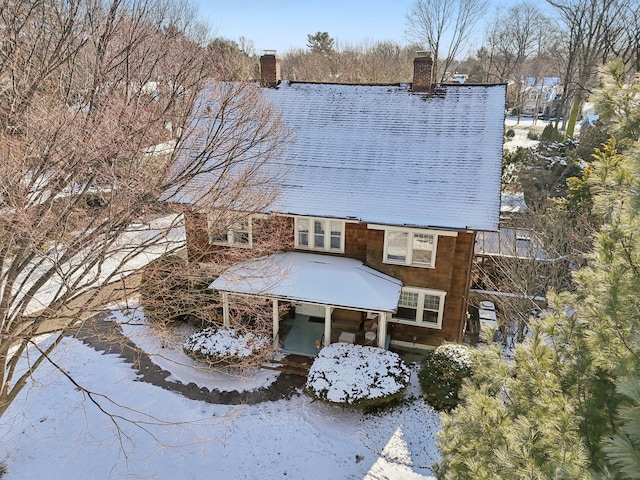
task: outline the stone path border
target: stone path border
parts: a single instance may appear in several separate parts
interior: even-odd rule
[[[153,362],[147,354],[136,347],[134,343],[122,333],[121,327],[114,322],[104,321],[110,314],[103,312],[86,321],[81,328],[72,333],[74,337],[91,347],[106,354],[116,354],[132,365],[141,376],[136,380],[146,382],[170,391],[177,392],[190,399],[216,404],[236,405],[243,404],[252,405],[264,402],[286,399],[299,394],[302,387],[305,383],[306,378],[295,374],[280,373],[275,381],[269,386],[250,391],[221,391],[216,389],[210,390],[205,387],[199,387],[194,383],[184,384],[178,381],[167,380],[171,373],[161,368]]]

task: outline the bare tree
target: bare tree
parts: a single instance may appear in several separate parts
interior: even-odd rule
[[[490,75],[499,82],[510,82],[509,94],[510,105],[520,107],[523,81],[528,60],[540,53],[545,42],[549,28],[549,21],[536,4],[525,1],[517,4],[500,13],[492,24],[487,36],[487,44],[490,59],[489,68]]]
[[[246,39],[241,36],[242,45],[232,40],[221,38],[214,38],[207,46],[208,54],[217,79],[225,81],[245,81],[253,78],[257,78],[257,73],[259,69],[258,58],[253,51],[253,47],[248,44]]]
[[[449,69],[458,55],[467,53],[466,49],[471,36],[474,32],[474,27],[485,12],[488,4],[487,0],[416,0],[406,15],[407,26],[406,34],[414,42],[425,45],[431,52],[434,60],[433,77],[436,82],[442,82],[446,77]]]
[[[206,82],[212,71],[204,30],[198,25],[188,5],[167,0],[68,0],[61,2],[19,2],[0,0],[0,29],[3,33],[0,61],[0,238],[0,415],[47,352],[25,372],[16,371],[18,358],[40,333],[64,331],[65,326],[81,321],[110,299],[117,281],[127,278],[152,257],[183,248],[184,236],[181,212],[159,199],[192,202],[250,212],[263,210],[273,197],[274,172],[269,168],[270,159],[278,153],[283,137],[280,121],[253,85]]]
[[[560,115],[567,120],[566,129],[567,136],[572,136],[582,105],[594,84],[598,67],[604,64],[614,52],[612,47],[618,44],[623,30],[623,25],[627,24],[626,16],[630,13],[629,5],[636,3],[634,11],[637,11],[637,3],[633,0],[546,0],[556,11],[563,29],[564,49],[563,47],[564,72],[563,79],[564,89],[556,123],[558,124]]]
[[[614,43],[611,48],[614,56],[622,59],[629,70],[635,72],[640,72],[640,2],[636,1],[632,1],[625,5],[625,15],[623,15],[622,33],[618,43]]]
[[[573,259],[570,225],[558,209],[549,208],[545,211],[530,211],[514,219],[507,225],[501,225],[500,233],[479,233],[473,272],[475,287],[492,296],[500,312],[501,327],[506,331],[513,333],[516,341],[522,341],[531,316],[539,312],[546,304],[546,297],[549,293],[570,290],[572,284],[568,265]]]
[[[391,41],[382,41],[378,42],[365,42],[358,44],[338,45],[331,55],[320,55],[301,49],[294,50],[284,53],[282,67],[283,77],[290,80],[347,83],[387,83],[410,82],[412,78],[412,61],[416,51],[421,48],[413,45],[403,46]]]

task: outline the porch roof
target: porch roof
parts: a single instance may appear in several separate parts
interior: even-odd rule
[[[232,293],[266,296],[291,301],[306,302],[362,310],[396,312],[402,285],[401,281],[365,266],[362,262],[349,258],[298,252],[284,252],[240,263],[231,267],[210,284],[209,288]]]

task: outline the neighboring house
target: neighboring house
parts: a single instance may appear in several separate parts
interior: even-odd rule
[[[478,257],[487,258],[495,257],[515,259],[524,261],[553,262],[560,256],[550,256],[544,248],[537,235],[529,230],[513,228],[502,228],[496,232],[478,232],[476,239],[475,255]]]
[[[557,77],[544,77],[540,79],[533,77],[525,77],[524,84],[522,88],[522,113],[526,115],[537,116],[541,116],[547,118],[554,116],[556,103],[562,92],[561,78]]]
[[[279,163],[286,165],[286,175],[279,186],[280,195],[268,211],[237,223],[221,234],[207,231],[212,213],[197,209],[186,215],[188,246],[193,258],[204,259],[223,249],[256,247],[264,219],[277,217],[286,235],[283,252],[240,263],[221,274],[210,286],[222,293],[226,324],[234,295],[254,295],[273,303],[273,333],[276,340],[283,324],[279,309],[283,303],[295,307],[296,316],[306,315],[320,325],[323,335],[314,340],[326,344],[337,337],[344,341],[359,341],[366,328],[370,345],[424,348],[462,339],[465,322],[476,231],[498,230],[500,206],[500,186],[506,85],[432,85],[430,57],[415,58],[413,84],[375,85],[354,85],[283,82],[279,77],[279,59],[272,53],[261,57],[263,93],[275,106],[294,135]]]
[[[491,296],[523,294],[523,281],[527,279],[527,287],[536,290],[536,285],[530,282],[541,281],[548,272],[550,266],[566,260],[566,258],[545,248],[540,236],[533,231],[522,227],[530,222],[523,216],[529,211],[522,191],[504,188],[501,195],[500,226],[498,231],[477,232],[476,238],[474,262],[472,270],[472,295],[484,299],[483,294]],[[479,303],[475,297],[471,303]],[[545,292],[530,292],[537,295]]]
[[[588,113],[584,114],[582,122],[580,128],[580,136],[583,137],[591,129],[595,127],[596,123],[599,119],[599,115],[595,113]]]
[[[472,278],[472,296],[481,299],[504,296],[509,297],[537,298],[536,303],[544,303],[547,289],[568,270],[568,258],[555,252],[550,252],[544,246],[541,239],[535,232],[520,228],[502,227],[496,232],[479,232],[476,237],[475,254]]]

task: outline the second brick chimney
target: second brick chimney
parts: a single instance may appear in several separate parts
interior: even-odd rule
[[[412,88],[413,91],[428,91],[432,90],[434,81],[433,78],[433,61],[430,52],[417,52],[414,61],[414,70]]]
[[[280,59],[276,54],[276,50],[265,50],[263,55],[260,58],[261,82],[262,86],[271,87],[275,87],[281,82],[281,72]]]

